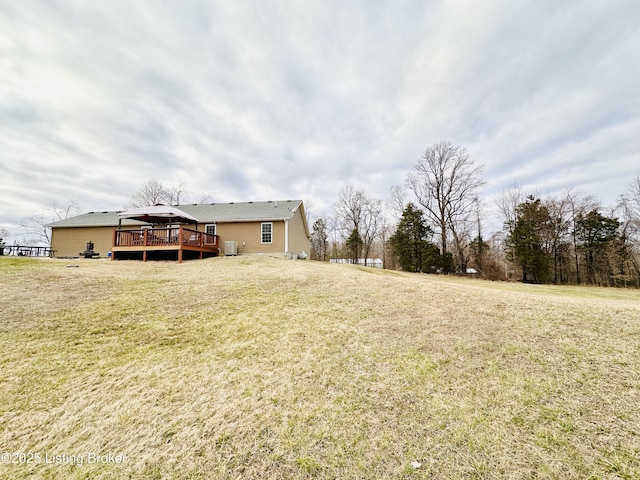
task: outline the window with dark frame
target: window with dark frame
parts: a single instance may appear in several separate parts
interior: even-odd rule
[[[264,244],[268,244],[272,243],[272,223],[262,223],[261,226],[261,243]]]

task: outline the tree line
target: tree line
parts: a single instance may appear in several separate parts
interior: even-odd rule
[[[349,185],[340,191],[331,212],[315,215],[307,202],[307,213],[311,230],[311,258],[324,261],[332,259],[368,265],[374,258],[381,260],[384,268],[426,273],[471,274],[485,279],[573,285],[630,286],[640,287],[640,174],[635,177],[615,206],[606,210],[594,196],[570,190],[559,196],[537,196],[517,187],[507,188],[498,198],[497,205],[504,227],[487,235],[483,231],[483,203],[480,196],[484,181],[481,166],[475,164],[463,147],[444,141],[428,147],[407,175],[404,185],[394,185],[385,199],[376,198]],[[166,187],[155,179],[147,182],[129,198],[128,208],[160,203],[179,204],[186,195],[183,181],[176,187]],[[38,215],[25,220],[22,225],[29,236],[25,244],[50,243],[48,222],[67,218],[79,209],[74,201],[51,206],[52,216]],[[9,232],[0,229],[0,246],[4,246]],[[209,197],[203,196],[200,204]]]
[[[563,195],[542,197],[527,193],[523,188],[512,187],[502,192],[497,202],[504,228],[489,235],[483,233],[483,208],[480,196],[484,181],[481,166],[475,164],[463,147],[445,141],[429,146],[407,175],[405,185],[392,187],[387,199],[376,198],[350,185],[341,190],[331,212],[312,216],[312,259],[327,261],[332,258],[368,265],[373,257],[381,259],[384,267],[414,272],[453,274],[470,274],[491,280],[516,280],[533,283],[578,284],[609,286],[640,286],[640,176],[636,176],[615,207],[605,210],[595,197],[570,190]]]

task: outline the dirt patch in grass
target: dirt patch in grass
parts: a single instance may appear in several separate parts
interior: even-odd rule
[[[376,274],[358,267],[240,256],[177,263],[78,261],[78,267],[67,267],[68,261],[0,262],[1,282],[7,293],[0,302],[0,443],[6,452],[39,454],[40,463],[0,463],[0,478],[422,478],[637,478],[640,474],[640,414],[640,299],[636,291],[563,290],[405,274]],[[125,462],[88,463],[88,453],[127,457]],[[43,457],[64,460],[64,454],[83,459],[84,463],[42,461]]]

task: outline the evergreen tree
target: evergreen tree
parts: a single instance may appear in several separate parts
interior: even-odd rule
[[[482,276],[485,269],[486,258],[485,258],[490,249],[489,245],[483,238],[481,234],[480,234],[470,243],[469,247],[472,257],[473,263],[472,263]]]
[[[526,201],[517,206],[515,219],[507,225],[509,232],[507,240],[508,254],[510,258],[518,263],[522,270],[522,282],[545,283],[551,281],[551,268],[552,260],[551,249],[554,227],[548,208],[541,203],[540,199],[529,196]]]
[[[614,257],[619,253],[618,233],[620,223],[617,219],[604,216],[595,209],[585,215],[579,214],[576,223],[576,235],[578,242],[577,248],[584,255],[584,263],[586,268],[587,282],[593,284],[609,284],[608,278],[613,272],[613,266],[616,262]]]
[[[438,263],[438,248],[429,241],[433,235],[433,231],[426,223],[422,211],[416,208],[413,204],[409,203],[403,213],[396,232],[391,237],[389,241],[393,249],[394,253],[398,258],[399,263],[403,270],[413,272],[425,272],[433,269]]]
[[[364,244],[364,242],[361,236],[356,228],[354,228],[349,236],[346,241],[346,247],[351,260],[354,264],[358,263],[358,258],[360,257],[360,253]]]

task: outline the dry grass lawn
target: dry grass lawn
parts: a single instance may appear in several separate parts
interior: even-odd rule
[[[494,478],[579,479],[640,478],[640,290],[534,286],[406,274],[349,266],[253,257],[222,258],[184,262],[109,262],[101,260],[35,260],[0,257],[0,478],[142,479],[335,478],[345,479]]]

